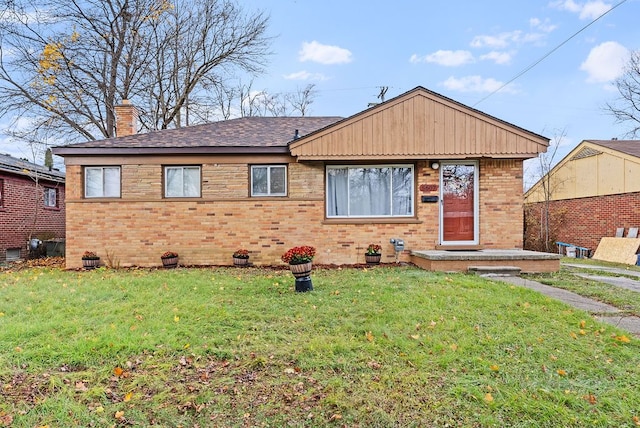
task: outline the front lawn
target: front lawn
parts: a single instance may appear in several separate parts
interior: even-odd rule
[[[635,426],[640,424],[640,342],[626,333],[595,321],[588,315],[532,291],[468,275],[433,273],[410,267],[378,267],[371,269],[313,270],[313,293],[294,293],[294,279],[288,271],[252,269],[98,270],[89,272],[36,268],[0,273],[0,426],[22,427],[192,426],[209,427],[284,426],[415,427],[430,426]]]

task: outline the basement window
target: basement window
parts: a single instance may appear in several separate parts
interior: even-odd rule
[[[6,261],[13,261],[20,260],[21,250],[20,248],[11,248],[6,250]]]

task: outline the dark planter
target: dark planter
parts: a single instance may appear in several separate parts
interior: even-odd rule
[[[235,267],[236,266],[243,267],[248,265],[249,259],[247,258],[233,257],[233,262]]]
[[[89,270],[94,269],[98,267],[100,263],[100,259],[99,258],[97,259],[82,259],[83,267],[84,269]]]
[[[311,278],[310,276],[307,276],[303,277],[297,277],[295,280],[295,291],[298,292],[305,292],[312,291],[313,289]]]
[[[161,258],[163,265],[163,267],[169,269],[176,268],[178,264],[178,257],[172,257],[168,258]]]
[[[381,254],[365,254],[365,259],[367,264],[379,264],[381,259]]]

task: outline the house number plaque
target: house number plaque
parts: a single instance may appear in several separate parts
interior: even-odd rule
[[[423,184],[419,186],[419,190],[422,192],[427,192],[438,191],[439,186],[436,184]]]

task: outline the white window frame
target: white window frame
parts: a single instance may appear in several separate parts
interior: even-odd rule
[[[57,189],[53,187],[47,187],[45,186],[43,190],[43,202],[45,207],[50,208],[57,208],[58,204]]]
[[[288,186],[288,176],[287,165],[280,164],[276,165],[252,165],[251,169],[250,188],[252,197],[282,197],[287,196]],[[258,193],[254,192],[254,169],[267,169],[267,193]],[[271,192],[271,175],[272,169],[284,169],[284,192]]]
[[[84,167],[84,192],[85,198],[121,198],[121,166],[112,166],[90,167],[86,166],[88,167]],[[111,195],[105,195],[105,170],[109,170],[112,169],[117,170],[118,176],[117,190],[117,194]],[[87,181],[88,171],[99,171],[101,176],[101,185],[100,194],[94,195],[89,194],[88,190]]]
[[[327,165],[325,176],[325,211],[327,219],[370,218],[411,218],[415,216],[416,205],[415,186],[415,164],[371,164],[369,165]],[[411,199],[411,208],[410,213],[401,215],[397,214],[393,214],[393,183],[391,184],[390,199],[390,210],[391,214],[387,215],[351,215],[351,201],[349,193],[351,190],[347,189],[348,207],[348,215],[332,215],[329,211],[329,170],[334,169],[361,169],[363,168],[409,168],[411,171],[411,187],[410,191]]]
[[[168,165],[164,167],[164,194],[165,198],[200,198],[202,191],[202,175],[201,166],[191,165]],[[193,195],[185,195],[184,180],[184,170],[198,170],[198,177],[197,194]],[[183,185],[182,189],[181,194],[169,194],[168,189],[168,181],[169,177],[168,170],[177,170],[181,171],[181,178],[183,181]]]

